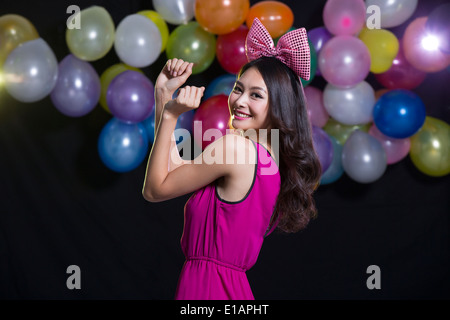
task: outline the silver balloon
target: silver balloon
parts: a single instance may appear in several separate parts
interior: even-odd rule
[[[140,14],[132,14],[125,17],[119,24],[116,29],[114,47],[117,54],[122,61],[126,64],[133,67],[140,68],[147,67],[157,60],[161,52],[162,42],[161,34],[155,23],[151,20]]]
[[[355,130],[346,141],[342,150],[342,165],[345,173],[352,179],[360,183],[370,183],[375,181],[383,175],[387,167],[387,160],[385,152],[380,142],[375,138],[367,133],[359,130]]]
[[[365,124],[371,122],[373,118],[372,114],[375,103],[376,102],[374,90],[369,83],[363,81],[350,88],[340,88],[328,83],[323,92],[323,103],[326,110],[330,116],[340,123],[348,125],[354,125]]]
[[[171,24],[176,25],[185,24],[194,18],[195,12],[195,0],[153,0],[152,2],[155,9],[161,16],[165,21]]]
[[[58,75],[58,64],[56,56],[52,50],[42,38],[28,41],[23,43],[14,49],[8,56],[3,66],[5,82],[5,88],[12,97],[21,102],[35,102],[40,100],[49,95],[56,83]]]
[[[412,16],[416,9],[419,0],[365,0],[366,8],[372,5],[377,6],[380,10],[380,20],[381,28],[389,28],[401,25]]]

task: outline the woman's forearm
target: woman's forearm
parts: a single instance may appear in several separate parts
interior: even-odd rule
[[[152,201],[158,198],[158,191],[160,190],[163,183],[169,173],[171,153],[174,147],[176,148],[176,144],[173,138],[173,133],[176,126],[177,118],[162,109],[159,113],[161,115],[158,127],[155,134],[155,139],[149,156],[143,190],[143,195],[147,200]]]

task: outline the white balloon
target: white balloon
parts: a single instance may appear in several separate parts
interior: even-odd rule
[[[348,88],[343,88],[337,87],[329,83],[325,87],[323,94],[323,100],[324,106],[329,115],[337,121],[343,124],[350,125],[356,125],[370,123],[373,119],[373,109],[376,102],[374,90],[368,82],[362,81],[355,86]]]
[[[401,25],[412,16],[416,9],[417,8],[418,0],[365,0],[366,8],[372,5],[378,6],[380,10],[380,18],[381,28],[389,28]]]
[[[21,102],[35,102],[40,100],[47,96],[53,89],[57,81],[58,73],[58,63],[55,54],[46,42],[41,38],[28,41],[21,44],[12,51],[8,56],[3,66],[5,84],[5,88],[12,97]]]
[[[152,2],[155,9],[161,16],[168,23],[176,25],[185,24],[194,18],[195,12],[195,0],[153,0]]]
[[[125,17],[119,24],[116,29],[116,32],[114,46],[116,52],[121,61],[130,66],[138,68],[147,67],[157,60],[161,52],[162,42],[162,38],[158,28],[154,22],[142,15],[138,14],[132,14]]]

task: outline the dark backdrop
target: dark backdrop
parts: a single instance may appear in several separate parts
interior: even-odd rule
[[[86,116],[77,119],[64,116],[55,109],[48,97],[36,103],[18,103],[1,88],[0,102],[0,299],[172,299],[184,260],[179,243],[183,226],[183,207],[189,195],[161,203],[146,203],[141,194],[146,161],[134,171],[118,174],[106,168],[97,154],[97,139],[103,125],[112,117],[99,106]],[[294,234],[275,233],[266,239],[257,263],[247,274],[256,299],[450,299],[449,176],[433,178],[419,172],[408,157],[398,163],[390,165],[380,179],[371,184],[358,184],[344,174],[336,183],[318,187],[315,197],[320,214],[305,231]],[[32,2],[17,0],[1,1],[0,14],[13,13],[23,15],[33,23],[41,36],[53,49],[59,61],[69,53],[65,40],[66,7],[76,3],[82,9],[94,4],[102,6],[111,14],[116,26],[126,15],[152,8],[151,1],[46,1]],[[449,71],[445,70],[428,76],[421,86],[415,89],[427,106],[427,114],[450,122]],[[326,1],[292,1],[284,1],[294,12],[296,27],[312,28],[322,26],[322,10]],[[224,72],[216,60],[208,70],[189,79],[189,84],[206,85]],[[78,265],[81,269],[81,290],[69,290],[66,286],[68,265]],[[381,289],[369,290],[366,285],[367,267],[375,264],[381,268]],[[100,75],[108,66],[120,62],[112,49],[105,57],[92,63]],[[163,53],[152,66],[142,69],[153,82],[167,58]],[[420,1],[414,17],[426,15],[442,1]],[[321,77],[316,77],[311,85],[323,88],[325,83]],[[381,86],[369,75],[368,80],[377,90]],[[400,35],[411,18],[408,22],[394,29]]]

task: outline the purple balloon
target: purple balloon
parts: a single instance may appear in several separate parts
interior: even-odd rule
[[[58,78],[56,84],[51,93],[50,97],[55,108],[65,115],[73,117],[79,117],[85,115],[94,109],[100,99],[101,85],[98,74],[89,62],[79,59],[70,53],[59,63],[58,70]]]
[[[354,36],[343,35],[341,36],[335,36],[325,43],[319,55],[319,59],[318,63],[321,73],[325,80],[337,87],[344,88],[348,88],[353,86],[365,79],[368,75],[370,70],[371,60],[369,51],[366,45],[358,38]]]
[[[113,79],[108,87],[106,97],[108,106],[111,113],[120,120],[131,123],[137,123],[142,121],[149,117],[154,107],[154,87],[152,82],[143,74],[139,72],[131,70],[127,70],[119,74]]]
[[[322,168],[323,173],[329,168],[332,162],[333,158],[333,144],[330,138],[326,132],[322,129],[318,127],[313,125],[312,128],[313,140],[313,144],[320,161]]]
[[[316,52],[317,57],[319,55],[320,51],[326,42],[332,38],[333,36],[326,28],[322,26],[322,27],[313,28],[307,32],[308,39],[313,46]],[[320,69],[318,67],[316,70],[316,75],[321,75]]]

